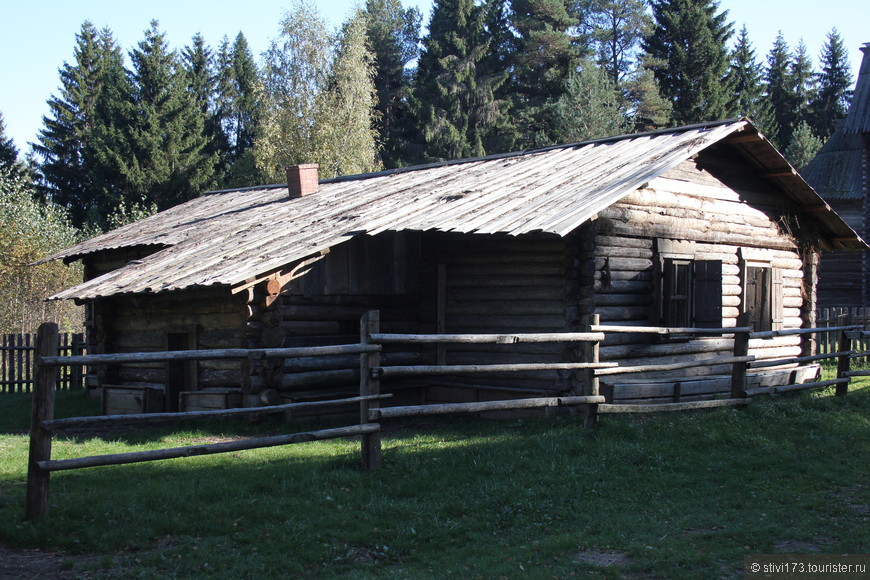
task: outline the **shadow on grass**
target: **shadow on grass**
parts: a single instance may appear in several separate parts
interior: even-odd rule
[[[866,465],[870,464],[870,389],[864,387],[841,399],[822,393],[760,398],[746,409],[636,417],[606,416],[595,431],[584,430],[572,419],[486,422],[467,417],[446,419],[424,433],[396,430],[384,437],[384,469],[373,473],[359,471],[359,441],[339,440],[137,465],[87,469],[53,475],[50,516],[46,522],[25,525],[16,517],[0,517],[0,531],[20,545],[41,545],[67,550],[103,550],[130,556],[143,568],[139,577],[234,578],[278,576],[348,578],[567,576],[661,578],[739,577],[744,554],[787,550],[861,554],[870,551]],[[588,556],[605,553],[607,561]]]

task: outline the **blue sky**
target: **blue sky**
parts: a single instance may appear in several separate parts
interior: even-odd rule
[[[240,31],[245,34],[255,55],[259,55],[277,34],[279,21],[290,3],[286,0],[150,0],[146,2],[124,2],[115,0],[0,0],[0,20],[3,30],[0,40],[0,104],[8,134],[23,153],[42,127],[42,116],[47,113],[46,99],[58,92],[59,81],[58,70],[65,61],[72,61],[75,36],[84,20],[89,19],[99,28],[109,26],[125,53],[142,39],[151,19],[158,19],[173,48],[181,49],[199,31],[210,46],[217,46],[225,34],[231,39]],[[827,35],[836,26],[849,52],[853,75],[857,74],[861,58],[860,46],[870,41],[870,2],[864,0],[720,0],[720,9],[727,9],[737,31],[745,24],[759,60],[764,59],[780,29],[791,48],[802,38],[816,65]],[[357,3],[353,0],[313,0],[322,14],[335,26],[341,23]],[[405,6],[419,6],[427,23],[431,0],[402,0]]]

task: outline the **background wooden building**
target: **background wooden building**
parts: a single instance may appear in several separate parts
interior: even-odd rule
[[[52,258],[84,261],[87,281],[54,297],[87,303],[92,350],[110,352],[198,348],[303,346],[357,342],[360,316],[369,309],[380,309],[383,333],[466,333],[563,332],[581,330],[587,315],[599,314],[602,324],[683,327],[734,327],[739,313],[752,310],[756,329],[790,328],[813,324],[818,253],[823,250],[854,250],[867,247],[745,119],[720,122],[503,155],[317,182],[315,165],[288,171],[288,184],[215,192],[65,250]],[[356,389],[358,366],[356,357],[127,365],[101,369],[99,383],[153,392],[146,405],[176,409],[189,397],[212,397],[227,406],[331,396]],[[707,377],[692,377],[691,397],[710,397],[728,390],[729,364],[715,365],[731,355],[731,337],[658,339],[649,334],[610,334],[600,348],[601,360],[630,363],[708,359]],[[469,400],[570,392],[584,376],[576,371],[549,371],[471,380],[459,376],[383,384],[401,400]],[[585,353],[570,344],[553,343],[506,350],[502,345],[452,345],[447,348],[386,348],[385,363],[474,363],[582,360]],[[604,382],[610,398],[654,400],[673,391],[674,373],[651,373],[633,382]],[[751,343],[751,353],[762,359],[798,354],[813,348],[798,336]],[[801,368],[767,371],[786,380],[802,380]]]
[[[852,103],[843,126],[839,127],[801,174],[853,229],[866,238],[870,221],[870,206],[868,202],[868,163],[870,159],[870,42],[861,48],[864,54]],[[865,252],[831,252],[825,254],[821,260],[818,299],[820,307],[858,307],[870,305],[870,259]]]

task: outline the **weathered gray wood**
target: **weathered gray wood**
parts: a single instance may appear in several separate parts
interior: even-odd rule
[[[57,355],[59,344],[59,334],[57,325],[53,323],[42,323],[37,334],[34,385],[31,418],[30,441],[25,509],[25,518],[32,521],[44,518],[48,512],[48,504],[50,473],[41,464],[51,458],[52,437],[44,422],[53,420],[54,406],[54,392],[57,374],[57,367],[44,364],[43,358]]]
[[[360,401],[360,422],[363,426],[369,423],[371,413],[378,410],[379,406],[378,399],[369,398],[380,394],[380,380],[373,371],[380,366],[380,350],[372,352],[368,352],[360,354],[360,397],[367,397]],[[380,431],[379,428],[364,435],[361,441],[361,459],[363,468],[369,470],[375,470],[381,467],[382,455]],[[380,312],[376,310],[366,311],[360,321],[360,343],[369,345],[373,340],[373,335],[380,332]]]
[[[734,327],[730,328],[686,328],[643,326],[613,325],[599,325],[592,326],[592,332],[617,333],[633,333],[656,334],[666,335],[671,334],[687,334],[710,335],[732,334],[738,332],[748,332],[752,329],[747,326]]]
[[[311,347],[282,348],[262,349],[230,349],[196,350],[164,352],[81,355],[68,357],[50,356],[44,358],[44,365],[63,365],[82,364],[86,365],[143,362],[159,362],[175,360],[185,360],[251,358],[257,359],[354,354],[379,351],[381,346],[374,344],[350,344],[346,345]]]
[[[851,356],[847,355],[843,355],[838,358],[837,375],[837,379],[849,378],[849,374],[851,362]],[[853,350],[852,344],[852,340],[849,336],[849,331],[845,330],[841,330],[839,335],[838,346],[838,351],[843,352]],[[837,385],[835,391],[835,396],[845,396],[848,391],[849,381]]]
[[[277,405],[245,408],[177,413],[154,413],[119,415],[105,415],[90,417],[82,417],[48,420],[44,421],[44,426],[49,432],[53,433],[84,428],[93,428],[110,427],[114,425],[168,424],[208,418],[252,417],[303,409],[351,404],[360,402],[363,398],[357,396],[333,400],[297,402]],[[391,398],[392,394],[387,393],[372,396],[372,398],[382,399]]]
[[[748,384],[746,384],[748,364],[752,360],[736,360],[738,359],[745,358],[749,351],[750,332],[741,332],[736,334],[735,333],[733,351],[735,360],[732,365],[731,386],[731,397],[735,399],[745,396],[744,392]],[[746,312],[739,315],[737,325],[743,327],[748,326],[751,318],[751,312]]]
[[[492,411],[549,407],[571,406],[602,403],[606,400],[601,396],[569,396],[565,397],[529,398],[511,400],[457,403],[389,407],[370,411],[369,419],[374,421],[382,419],[440,414],[467,413]]]
[[[589,332],[585,333],[528,333],[506,334],[397,334],[376,333],[372,335],[372,341],[385,344],[444,343],[483,343],[504,344],[546,342],[581,342],[585,341],[596,342],[604,339],[604,334],[600,332]]]
[[[39,461],[39,468],[48,471],[58,471],[100,466],[125,464],[238,451],[321,440],[370,434],[380,429],[379,425],[375,423],[370,424],[288,434],[211,444],[174,448],[86,457],[72,459]]]
[[[746,362],[756,359],[752,355],[740,357],[720,357],[711,359],[707,359],[668,364],[641,365],[610,368],[603,368],[594,372],[599,376],[636,373],[685,369],[694,367],[730,364],[737,362]]]
[[[428,375],[445,375],[461,373],[514,372],[586,369],[603,369],[617,367],[617,363],[520,363],[516,364],[445,365],[424,365],[381,367],[373,371],[378,377],[385,378],[404,376]]]
[[[763,387],[748,389],[745,391],[747,396],[755,396],[763,394],[772,394],[822,388],[850,382],[848,378],[841,378],[824,381],[817,381],[806,383],[787,385]]]
[[[731,406],[742,406],[750,403],[751,399],[747,397],[742,397],[735,399],[720,399],[705,401],[696,401],[673,403],[662,403],[638,405],[639,404],[602,404],[598,405],[598,413],[647,413],[704,409]]]

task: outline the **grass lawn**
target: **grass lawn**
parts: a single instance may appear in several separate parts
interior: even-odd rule
[[[72,578],[397,578],[741,578],[744,554],[811,552],[870,554],[870,385],[856,382],[847,398],[834,397],[831,390],[758,399],[746,409],[636,416],[606,415],[592,432],[571,418],[494,421],[468,417],[385,424],[384,467],[374,474],[358,470],[359,444],[354,441],[329,441],[185,459],[53,473],[49,518],[36,524],[23,522],[30,399],[17,395],[0,395],[0,542],[8,548],[38,548],[62,554],[60,566]],[[298,431],[279,424],[211,423],[203,427],[55,440],[53,458],[186,445],[259,432]],[[96,413],[95,404],[78,394],[59,394],[56,416]]]

